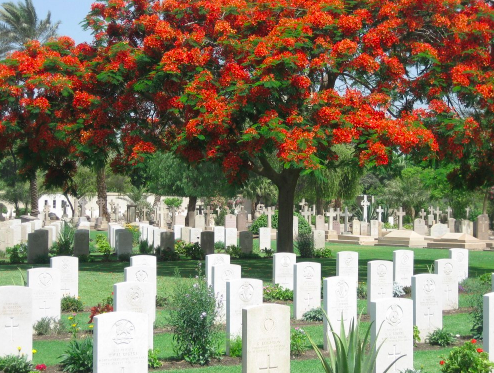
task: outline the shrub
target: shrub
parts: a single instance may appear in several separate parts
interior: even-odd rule
[[[324,318],[324,313],[323,308],[319,307],[313,309],[306,312],[302,315],[302,319],[306,321],[313,321],[322,322]]]
[[[57,256],[66,255],[70,256],[73,252],[74,242],[75,230],[74,226],[67,222],[62,222],[61,230],[58,238],[58,242],[55,243],[50,250],[50,254]]]
[[[160,295],[157,295],[156,298],[156,307],[163,307],[167,305],[168,303],[168,298]]]
[[[298,237],[297,238],[297,247],[301,257],[304,258],[314,258],[315,254],[314,243],[314,241],[312,233],[299,233]]]
[[[82,301],[78,298],[72,296],[66,295],[61,300],[61,308],[62,312],[78,312],[83,311],[83,305]]]
[[[109,304],[105,304],[105,305],[98,304],[98,305],[91,308],[91,312],[89,318],[90,318],[88,323],[91,324],[93,321],[94,317],[100,314],[111,312],[113,312],[113,306]]]
[[[217,303],[212,288],[208,287],[205,277],[202,274],[200,262],[197,268],[197,277],[192,281],[179,281],[171,298],[171,309],[169,319],[174,335],[173,337],[174,349],[179,357],[193,364],[197,364],[204,365],[220,355],[219,347],[221,338],[219,329],[215,321],[218,315]]]
[[[85,338],[80,341],[76,340],[71,341],[67,349],[64,354],[59,357],[61,366],[64,372],[73,373],[92,373],[93,369],[93,342],[92,338]]]
[[[176,240],[175,245],[175,252],[182,256],[186,256],[185,246],[187,245],[185,241],[181,240]]]
[[[294,212],[294,216],[298,216],[298,231],[299,235],[305,233],[311,233],[311,227],[302,215],[298,212]],[[253,222],[249,229],[254,234],[259,234],[259,228],[263,227],[267,227],[267,215],[263,214]],[[278,211],[276,210],[272,217],[272,228],[277,230],[278,226]]]
[[[130,260],[131,254],[125,253],[123,253],[118,255],[118,260],[122,262],[130,262]]]
[[[32,326],[34,330],[36,335],[41,335],[60,334],[66,331],[66,329],[61,319],[57,319],[53,317],[43,317]]]
[[[487,287],[491,287],[492,281],[492,274],[490,273],[485,273],[478,277],[478,280],[483,284],[489,286]]]
[[[299,356],[303,354],[308,349],[305,344],[307,337],[303,329],[299,328],[296,327],[291,333],[290,338],[290,352],[292,356]]]
[[[367,294],[366,285],[363,283],[359,282],[358,284],[357,291],[357,299],[363,300],[367,299]]]
[[[48,254],[39,254],[41,255],[37,255],[34,259],[34,263],[37,264],[48,264],[50,263],[50,259]]]
[[[159,250],[157,260],[160,261],[176,261],[180,260],[180,255],[176,252],[171,250],[165,249],[163,250]]]
[[[191,259],[196,260],[204,260],[205,256],[205,254],[201,247],[199,243],[195,242],[197,243],[192,243],[185,245],[185,255]]]
[[[430,345],[436,345],[440,346],[445,347],[452,345],[456,340],[456,339],[453,335],[453,334],[446,331],[445,331],[443,327],[442,329],[437,329],[435,330],[427,336],[427,339]]]
[[[33,364],[27,360],[27,355],[23,354],[17,355],[9,355],[0,357],[0,371],[7,373],[30,373],[34,368]]]
[[[242,357],[242,338],[239,336],[236,337],[236,338],[230,341],[230,348],[229,353],[231,357]]]
[[[242,252],[240,247],[235,245],[230,245],[225,248],[225,253],[229,255],[233,259],[237,259],[241,257],[242,256]]]
[[[270,258],[272,258],[274,253],[274,251],[272,249],[268,248],[267,247],[264,251],[264,253],[265,257]]]
[[[96,245],[98,249],[99,252],[103,254],[103,260],[108,261],[113,251],[108,241],[106,236],[102,234],[98,234],[96,237]]]
[[[278,284],[273,285],[268,285],[263,288],[263,296],[264,300],[268,301],[273,300],[281,300],[285,301],[289,300],[293,300],[293,291],[289,289],[287,289],[283,287]]]
[[[331,249],[324,247],[326,248],[320,249],[316,249],[314,253],[314,257],[317,258],[330,258],[333,256],[332,253]]]
[[[140,241],[139,244],[139,253],[144,254],[148,254],[152,253],[154,248],[151,246],[149,246],[147,241]]]
[[[218,253],[226,252],[225,251],[225,243],[223,242],[215,242],[214,245],[214,251]]]
[[[27,244],[23,243],[12,246],[6,249],[6,252],[9,256],[9,260],[11,264],[18,264],[25,263],[27,259]]]
[[[463,346],[456,347],[451,350],[447,358],[440,361],[441,368],[441,372],[446,373],[462,373],[466,372],[485,373],[490,373],[494,365],[491,361],[490,363],[488,354],[478,347],[474,338],[471,341],[465,342]]]
[[[417,345],[417,343],[421,342],[420,334],[420,330],[419,330],[418,326],[414,325],[413,328],[413,335],[414,347],[418,346]]]
[[[140,242],[140,234],[139,227],[131,224],[125,224],[125,229],[130,231],[132,233],[133,239],[133,246],[138,246]]]
[[[149,349],[148,352],[148,366],[149,368],[153,368],[155,369],[161,367],[162,365],[158,357],[158,355],[160,351],[159,349],[155,349],[153,350]]]

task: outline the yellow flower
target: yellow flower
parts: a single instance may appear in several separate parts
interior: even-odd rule
[[[17,347],[18,351],[21,351],[21,347],[19,347],[21,346]]]
[[[91,330],[94,326],[93,325],[89,325],[89,327]]]
[[[72,324],[72,327],[76,327],[77,324]]]
[[[68,320],[72,320],[73,318],[74,317],[70,316],[69,315]]]
[[[37,352],[36,348],[35,350],[34,348],[32,351],[33,354],[36,354]]]

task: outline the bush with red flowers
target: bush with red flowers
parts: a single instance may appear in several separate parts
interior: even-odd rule
[[[46,371],[47,367],[45,364],[39,364],[35,366],[36,371]]]
[[[488,358],[488,354],[484,352],[482,348],[477,345],[477,339],[472,339],[471,341],[465,342],[463,346],[453,348],[447,358],[443,359],[439,363],[441,366],[441,372],[446,373],[462,373],[466,372],[473,373],[490,373],[492,368],[494,367],[494,363],[490,362]]]

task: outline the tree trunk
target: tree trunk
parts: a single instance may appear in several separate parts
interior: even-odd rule
[[[273,181],[278,188],[279,192],[278,199],[278,227],[277,248],[277,252],[293,252],[293,207],[296,187],[301,170],[295,169],[284,169],[279,175],[280,177]]]
[[[154,208],[159,207],[160,202],[161,198],[161,195],[155,194],[154,199],[153,206]]]
[[[38,190],[36,172],[33,172],[30,177],[30,191],[31,207],[31,211],[30,215],[36,217],[38,217],[39,213],[38,194]]]
[[[193,197],[189,196],[189,200],[187,210],[187,214],[185,218],[185,222],[186,226],[190,226],[189,223],[189,212],[195,212],[196,205],[197,201],[197,197]]]
[[[105,216],[107,221],[109,222],[110,221],[110,217],[107,206],[107,192],[106,181],[105,168],[104,166],[98,169],[97,170],[97,186],[98,200],[100,199],[104,200],[103,209],[103,216]]]
[[[318,197],[316,197],[316,215],[323,215],[324,213],[324,200],[322,198]]]

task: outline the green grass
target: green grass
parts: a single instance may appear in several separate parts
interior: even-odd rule
[[[80,263],[79,281],[79,294],[86,308],[93,306],[110,296],[113,290],[113,284],[124,280],[123,271],[130,263],[117,261],[105,262],[97,261],[89,263]],[[392,260],[394,247],[370,247],[350,245],[326,244],[333,252],[333,258],[323,259],[306,259],[298,258],[298,262],[311,261],[322,263],[322,277],[336,276],[336,251],[357,251],[359,255],[359,275],[360,281],[366,282],[368,260]],[[196,260],[182,260],[178,262],[158,262],[158,294],[169,297],[178,281],[194,276],[197,265]],[[38,352],[34,357],[34,362],[54,365],[58,363],[58,358],[65,350],[70,340],[70,336],[63,336],[64,340],[46,340],[34,342],[34,347]],[[266,284],[271,283],[272,271],[272,260],[268,258],[251,260],[232,260],[233,264],[242,265],[242,277],[257,278],[263,280]],[[470,251],[470,277],[475,277],[481,274],[494,272],[494,252]],[[448,354],[449,349],[414,352],[415,368],[424,367],[427,373],[439,372],[439,360]],[[448,250],[434,249],[412,249],[415,254],[415,273],[426,273],[435,259],[448,258]],[[3,263],[0,267],[0,285],[21,285],[22,280],[18,267],[25,278],[27,269],[44,265],[12,265]],[[465,336],[470,335],[471,320],[467,313],[448,315],[443,318],[444,328],[454,334]],[[159,357],[164,360],[175,357],[171,334],[155,334],[155,348],[160,350]],[[292,372],[321,372],[320,362],[313,360],[295,360],[291,362]],[[241,372],[241,366],[216,366],[181,370],[179,372],[192,372],[196,373],[209,372]],[[314,324],[303,328],[314,338],[318,345],[322,346],[323,339],[322,324]],[[168,310],[158,310],[156,326],[163,327],[167,325]],[[88,330],[87,321],[89,316],[89,312],[82,312],[76,317],[83,330]],[[358,300],[359,311],[366,312],[366,300]],[[460,293],[460,307],[466,307],[466,296]],[[64,322],[67,326],[72,321],[66,320],[69,314],[64,314]],[[94,231],[90,233],[93,240],[98,232]],[[177,372],[180,370],[168,370],[165,372]]]

